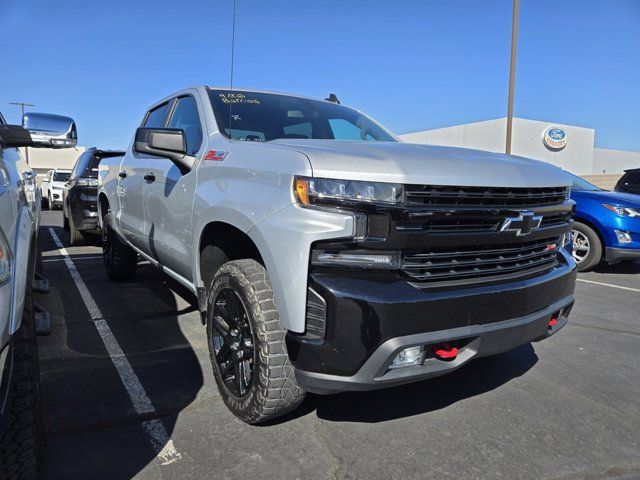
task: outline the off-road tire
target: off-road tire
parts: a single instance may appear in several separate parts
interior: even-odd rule
[[[579,272],[588,271],[592,269],[598,265],[602,258],[602,252],[603,250],[602,243],[597,233],[589,226],[581,222],[575,221],[572,228],[578,231],[587,237],[590,247],[589,253],[582,262],[578,263],[577,268]]]
[[[286,332],[281,326],[274,299],[274,295],[265,268],[255,260],[245,259],[227,262],[216,273],[209,289],[207,309],[207,335],[212,366],[214,374],[222,399],[231,412],[246,423],[255,424],[271,420],[293,410],[301,404],[306,393],[297,383],[294,368],[290,362],[286,348],[285,339]],[[213,334],[212,317],[215,301],[219,292],[229,287],[237,294],[244,305],[253,335],[254,353],[254,360],[251,384],[247,393],[241,397],[235,396],[227,387],[221,377],[220,370],[216,361],[212,338]]]
[[[108,211],[103,220],[102,235],[103,261],[108,278],[112,280],[124,280],[132,278],[135,274],[137,267],[137,253],[120,239],[112,227],[112,213]]]
[[[7,361],[12,363],[8,398],[2,422],[7,427],[0,432],[0,478],[4,480],[29,480],[37,478],[41,457],[44,450],[44,432],[40,407],[39,370],[32,291],[30,282],[28,281],[21,326],[11,339],[9,357]]]
[[[77,229],[74,224],[72,217],[67,220],[68,224],[68,228],[70,244],[72,246],[79,246],[85,244],[85,239],[81,230]]]

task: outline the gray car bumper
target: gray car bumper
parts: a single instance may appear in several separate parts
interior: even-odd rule
[[[452,372],[472,359],[508,351],[528,342],[542,340],[554,334],[566,324],[574,298],[572,294],[542,310],[526,316],[505,321],[481,325],[474,325],[390,339],[381,345],[355,374],[349,377],[297,370],[296,375],[299,384],[308,391],[320,394],[329,394],[344,391],[379,389],[426,379]],[[420,345],[430,345],[461,340],[464,344],[455,359],[446,361],[435,358],[427,358],[422,365],[413,366],[390,370],[388,366],[398,353],[405,348]],[[549,326],[550,318],[558,312],[562,312],[554,326]]]

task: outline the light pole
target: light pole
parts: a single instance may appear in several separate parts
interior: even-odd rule
[[[24,116],[24,113],[25,107],[33,107],[36,105],[27,103],[21,102],[12,102],[9,104],[19,106],[21,107],[21,115],[22,113],[21,119],[21,123]],[[25,147],[26,159],[27,164],[29,164],[29,152],[28,148],[30,147]]]
[[[513,7],[512,30],[511,49],[510,70],[508,100],[507,125],[506,134],[506,143],[505,154],[511,154],[513,121],[513,105],[514,99],[515,77],[517,46],[517,38],[518,16],[519,0],[513,0]]]

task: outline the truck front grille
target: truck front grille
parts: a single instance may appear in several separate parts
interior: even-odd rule
[[[463,186],[408,185],[407,185],[406,186],[406,199],[407,205],[412,205],[463,207],[503,207],[526,208],[560,204],[564,202],[569,189],[564,187],[530,188],[485,187]]]
[[[558,264],[558,253],[560,246],[560,237],[552,237],[547,239],[507,245],[493,245],[481,247],[468,247],[452,249],[435,248],[424,251],[407,250],[403,255],[402,264],[402,271],[416,281],[441,281],[469,279],[477,277],[500,276],[507,274],[520,274],[524,275],[530,272],[553,268]]]
[[[415,221],[413,220],[398,222],[396,226],[397,231],[402,232],[423,232],[435,234],[472,233],[479,232],[498,231],[507,215],[501,215],[447,216]],[[541,227],[549,227],[563,225],[570,221],[571,213],[556,214],[544,215],[541,223]]]

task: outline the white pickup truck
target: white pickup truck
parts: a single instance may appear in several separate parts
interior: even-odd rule
[[[569,198],[570,178],[554,166],[528,159],[478,151],[401,143],[392,133],[361,112],[338,104],[335,96],[322,100],[258,91],[194,87],[173,94],[150,107],[123,158],[103,160],[99,168],[99,214],[103,235],[104,261],[109,278],[121,280],[133,276],[139,256],[155,265],[195,293],[206,326],[213,370],[224,402],[242,420],[256,424],[296,408],[307,391],[321,393],[381,388],[447,374],[474,358],[506,351],[527,342],[547,338],[565,325],[574,300],[575,264],[569,252],[573,203]]]
[[[44,434],[40,408],[39,372],[36,333],[46,333],[48,314],[33,302],[32,292],[36,289],[47,290],[46,283],[41,277],[36,284],[36,271],[40,262],[38,235],[40,216],[41,193],[36,184],[36,174],[17,149],[24,147],[49,148],[73,147],[77,144],[76,126],[71,118],[48,114],[29,113],[23,116],[23,125],[9,125],[0,113],[0,479],[33,479],[37,477],[44,444]]]

